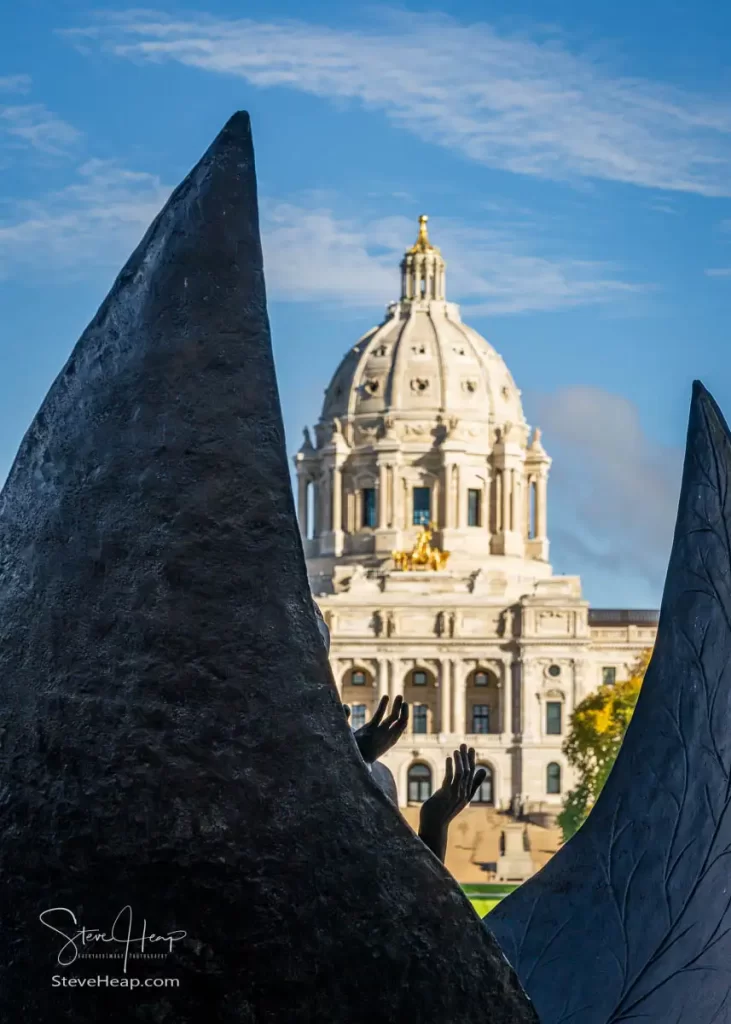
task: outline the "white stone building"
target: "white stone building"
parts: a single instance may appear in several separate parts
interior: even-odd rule
[[[502,357],[474,330],[461,321],[459,307],[446,300],[444,258],[428,239],[425,216],[421,218],[418,239],[401,262],[401,299],[388,306],[384,322],[368,331],[345,355],[327,390],[313,445],[308,432],[297,456],[298,508],[312,588],[331,631],[331,665],[343,699],[352,706],[355,723],[371,715],[382,694],[403,694],[412,708],[409,733],[385,759],[396,779],[401,804],[418,803],[441,781],[446,756],[463,740],[474,746],[489,775],[477,799],[500,808],[521,806],[537,821],[550,821],[573,781],[561,750],[573,706],[602,682],[626,677],[640,653],[655,642],[656,612],[590,610],[582,595],[579,576],[554,576],[549,560],[547,485],[551,460],[524,418],[520,394]],[[426,524],[433,530],[432,545],[449,556],[442,568],[398,568],[393,552],[410,552]]]

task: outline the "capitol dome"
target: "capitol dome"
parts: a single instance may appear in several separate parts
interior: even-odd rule
[[[366,423],[375,416],[391,415],[409,419],[456,414],[481,424],[526,426],[519,392],[503,359],[485,339],[462,321],[458,305],[445,301],[445,263],[439,250],[429,242],[426,216],[421,217],[417,242],[405,255],[402,264],[402,292],[400,300],[389,305],[383,322],[366,333],[345,356],[326,391],[321,420],[326,423],[337,417],[345,423]]]
[[[384,321],[367,332],[344,356],[327,389],[313,444],[309,431],[295,460],[299,484],[298,507],[310,572],[320,580],[335,578],[337,567],[359,565],[368,573],[397,571],[398,553],[415,543],[423,527],[429,527],[438,550],[449,551],[449,572],[540,578],[550,575],[546,529],[546,483],[550,461],[541,444],[539,430],[531,436],[523,412],[520,393],[502,357],[477,331],[462,322],[458,305],[446,300],[446,262],[428,236],[426,215],[419,217],[418,237],[401,261],[401,297],[387,307]]]

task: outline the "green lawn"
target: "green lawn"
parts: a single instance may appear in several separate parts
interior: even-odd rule
[[[479,883],[473,884],[466,884],[462,886],[463,891],[469,896],[480,894],[499,895],[506,895],[518,888],[517,884]]]
[[[500,902],[500,899],[488,899],[472,898],[471,901],[473,907],[478,914],[482,918]]]
[[[503,897],[516,889],[518,885],[496,884],[487,883],[483,884],[467,884],[462,887],[479,916],[483,917],[497,905]]]

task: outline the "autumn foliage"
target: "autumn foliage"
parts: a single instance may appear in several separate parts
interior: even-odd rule
[[[647,650],[640,657],[629,679],[612,685],[603,685],[579,704],[572,715],[569,735],[563,750],[578,776],[578,784],[566,797],[563,810],[558,820],[565,841],[571,838],[586,818],[601,792],[615,761],[638,698],[643,679],[653,651]]]

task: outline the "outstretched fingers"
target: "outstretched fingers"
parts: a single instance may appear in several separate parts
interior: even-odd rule
[[[381,699],[372,719],[370,724],[375,727],[379,726],[383,718],[387,708],[389,700],[388,696],[384,695]]]
[[[403,705],[403,698],[401,695],[397,695],[394,700],[391,710],[388,716],[384,721],[384,725],[390,728],[394,726],[397,722]],[[388,702],[388,697],[386,696],[382,699]]]
[[[471,791],[469,793],[468,803],[472,800],[487,776],[486,768],[482,767],[476,770],[472,783]]]
[[[401,700],[396,721],[393,727],[395,733],[399,736],[405,732],[408,723],[409,715],[409,704],[401,698],[396,698]]]
[[[463,749],[465,749],[464,743],[459,749],[454,751],[454,758],[455,768],[453,784],[453,795],[458,799],[461,793],[464,778],[465,766],[463,756]]]

